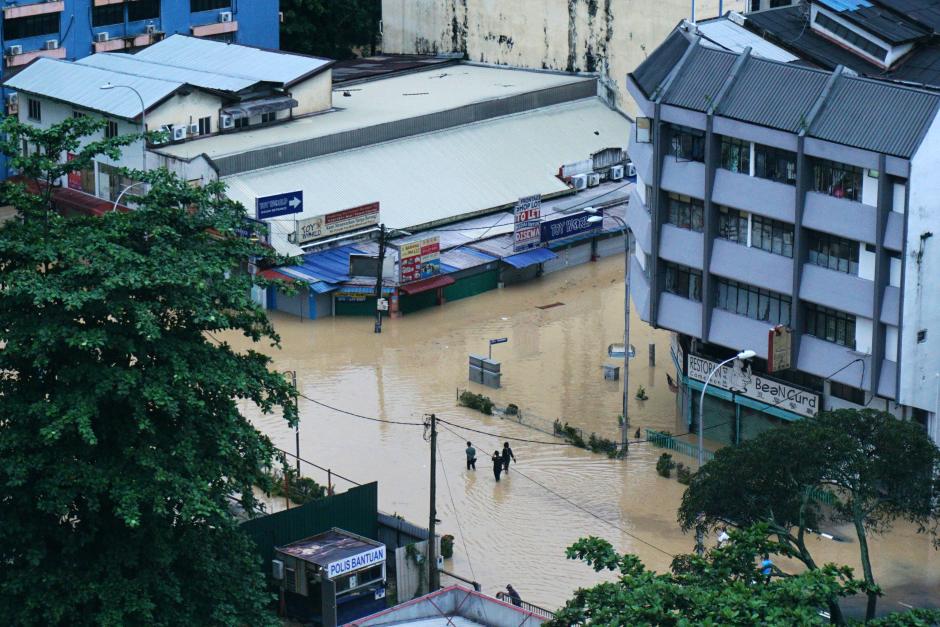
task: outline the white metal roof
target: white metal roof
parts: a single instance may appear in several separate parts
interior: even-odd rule
[[[141,104],[134,92],[128,89],[101,90],[100,86],[110,83],[130,86],[138,91],[148,109],[161,100],[175,92],[184,83],[136,75],[118,74],[112,71],[48,58],[40,58],[4,83],[8,87],[18,91],[28,92],[71,103],[79,107],[102,112],[131,120],[140,114]]]
[[[602,149],[627,144],[630,128],[628,120],[595,97],[437,132],[369,146],[263,170],[236,175],[223,179],[229,186],[228,195],[253,210],[258,197],[299,190],[304,192],[305,213],[271,220],[273,233],[293,232],[293,219],[302,219],[376,201],[381,203],[381,220],[390,227],[404,229],[441,222],[515,202],[520,197],[536,193],[547,194],[568,189],[556,176],[561,164],[585,158]]]
[[[186,83],[194,86],[221,91],[237,92],[251,87],[259,82],[255,79],[186,68],[180,68],[142,59],[136,56],[122,53],[97,53],[75,61],[75,63],[132,75]]]
[[[339,86],[334,90],[333,105],[337,110],[276,125],[213,136],[161,148],[159,152],[184,159],[190,159],[202,154],[215,158],[270,146],[278,145],[452,109],[462,106],[583,81],[591,79],[571,75],[461,64],[366,82],[350,86]]]
[[[704,37],[702,43],[706,45],[717,45],[725,49],[740,53],[747,47],[751,47],[753,55],[776,61],[788,63],[799,59],[785,50],[732,21],[727,17],[719,17],[712,20],[697,23],[696,27]]]
[[[288,84],[328,66],[332,60],[209,40],[176,34],[152,45],[135,54],[136,58],[179,68],[215,72],[252,79],[258,81],[268,81]]]

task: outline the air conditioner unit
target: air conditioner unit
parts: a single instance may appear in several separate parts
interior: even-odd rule
[[[13,45],[8,48],[8,55],[13,56],[22,55],[23,51],[22,45]]]
[[[109,41],[109,34],[106,32],[100,32],[95,35],[95,40],[96,42],[101,43]]]
[[[636,177],[637,175],[636,168],[633,162],[629,161],[626,166],[626,175],[629,177]]]
[[[592,172],[587,174],[587,187],[594,187],[600,184],[600,173]]]
[[[180,141],[186,138],[187,134],[187,125],[174,125],[172,131],[172,135],[173,141]]]
[[[188,131],[190,135],[198,135],[199,133],[199,125],[197,124],[190,124],[188,128]]]
[[[612,165],[609,171],[609,176],[610,180],[617,181],[622,180],[624,176],[624,165]]]
[[[283,561],[279,560],[272,560],[272,577],[276,580],[282,580],[284,577],[284,565]]]
[[[46,41],[44,45],[44,50],[55,50],[59,48],[59,40],[55,39],[51,39]]]
[[[235,127],[235,121],[233,116],[226,114],[222,114],[220,117],[220,127],[223,129],[230,129]]]
[[[223,11],[219,13],[219,22],[227,23],[233,21],[233,13],[230,11]]]
[[[151,35],[155,33],[156,31],[156,26],[152,24],[148,24],[147,26],[146,24],[146,33]]]
[[[586,189],[588,184],[587,178],[588,178],[586,174],[578,174],[571,177],[571,182],[575,189],[578,191]]]

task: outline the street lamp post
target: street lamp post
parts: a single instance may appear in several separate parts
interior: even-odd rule
[[[698,459],[699,469],[704,465],[704,400],[706,390],[711,378],[720,368],[736,359],[748,360],[756,356],[757,353],[753,350],[748,349],[740,352],[736,355],[716,365],[707,376],[701,392],[700,398],[698,422]]]
[[[131,90],[137,96],[140,101],[141,109],[141,131],[142,153],[142,171],[147,172],[146,155],[146,140],[145,136],[146,130],[146,107],[143,98],[138,90],[128,85],[118,84],[116,85],[109,82],[99,87],[99,89],[106,90],[110,90],[116,88],[123,88]]]
[[[622,415],[621,434],[621,450],[625,456],[628,450],[628,432],[629,428],[628,407],[629,381],[630,337],[630,257],[629,228],[625,221],[618,216],[610,215],[609,217],[617,222],[624,237],[625,259],[625,275],[624,284],[625,288],[624,305],[624,355],[623,378]],[[589,223],[603,223],[604,216],[598,214],[598,209],[589,207],[584,210],[589,213],[595,214],[588,218]]]
[[[112,209],[112,211],[116,211],[118,205],[121,199],[127,191],[131,189],[136,186],[146,184],[142,181],[137,181],[127,186],[121,190],[114,202]]]

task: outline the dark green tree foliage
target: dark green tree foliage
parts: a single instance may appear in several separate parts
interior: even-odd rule
[[[795,625],[826,625],[830,621],[819,614],[829,599],[853,595],[865,586],[853,577],[851,569],[830,564],[793,576],[785,575],[775,569],[769,580],[762,575],[759,561],[762,555],[791,555],[790,545],[769,541],[767,526],[759,525],[743,531],[731,530],[731,542],[702,556],[682,555],[674,559],[670,573],[658,574],[648,570],[636,555],[619,555],[607,541],[594,537],[579,540],[567,550],[567,557],[585,561],[597,571],[619,572],[616,580],[578,591],[547,625],[551,627],[566,627],[574,624],[596,626],[651,625],[671,626],[724,625],[789,627]],[[937,625],[940,620],[940,611],[919,610],[889,616],[867,624],[888,627]]]
[[[683,528],[689,531],[701,523],[708,529],[724,524],[745,526],[763,521],[780,542],[785,543],[808,568],[817,568],[805,539],[807,532],[826,524],[852,523],[859,541],[860,557],[869,597],[868,617],[874,616],[879,592],[872,573],[867,535],[888,532],[895,520],[908,520],[936,538],[940,516],[940,482],[936,476],[940,465],[940,451],[917,425],[874,410],[837,410],[778,429],[770,430],[735,447],[725,447],[693,477],[680,505],[678,519]],[[830,494],[832,505],[821,505],[816,496]]]
[[[249,298],[251,278],[238,269],[249,257],[267,254],[255,240],[234,236],[243,223],[244,208],[223,198],[220,184],[197,189],[163,171],[146,175],[153,187],[131,213],[111,212],[100,218],[64,218],[51,211],[46,187],[37,195],[22,186],[4,184],[1,200],[18,208],[23,217],[0,226],[0,575],[0,625],[62,624],[259,625],[272,623],[258,557],[228,511],[233,496],[250,512],[258,511],[251,487],[264,483],[275,449],[237,410],[237,398],[254,402],[267,412],[280,408],[289,424],[296,421],[296,405],[289,382],[268,370],[268,358],[256,352],[238,353],[210,338],[215,331],[237,330],[256,341],[278,339],[263,312]],[[97,142],[80,149],[81,138],[100,129],[100,121],[73,118],[42,132],[5,119],[6,153],[12,153],[26,137],[39,148],[39,156],[14,159],[14,165],[42,182],[87,165],[96,152],[114,154],[121,142]],[[80,156],[65,165],[55,157],[67,150]]]
[[[354,57],[357,49],[361,49],[365,55],[375,54],[379,38],[379,23],[381,19],[381,0],[281,0],[281,9],[284,15],[284,21],[281,27],[281,45],[283,50],[341,60]]]

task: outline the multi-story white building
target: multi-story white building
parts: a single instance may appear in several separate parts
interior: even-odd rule
[[[637,118],[629,150],[639,175],[627,218],[637,240],[632,267],[632,295],[645,321],[676,332],[675,355],[680,377],[682,415],[694,426],[704,374],[718,362],[746,348],[757,351],[749,381],[731,386],[729,377],[711,381],[705,407],[707,438],[735,442],[782,420],[796,420],[822,409],[850,406],[885,409],[901,419],[918,421],[940,443],[940,301],[933,277],[940,269],[940,122],[938,93],[860,77],[839,67],[829,72],[714,47],[680,27],[628,77],[628,87],[643,117]],[[792,368],[767,374],[768,331],[778,324],[792,329]]]

